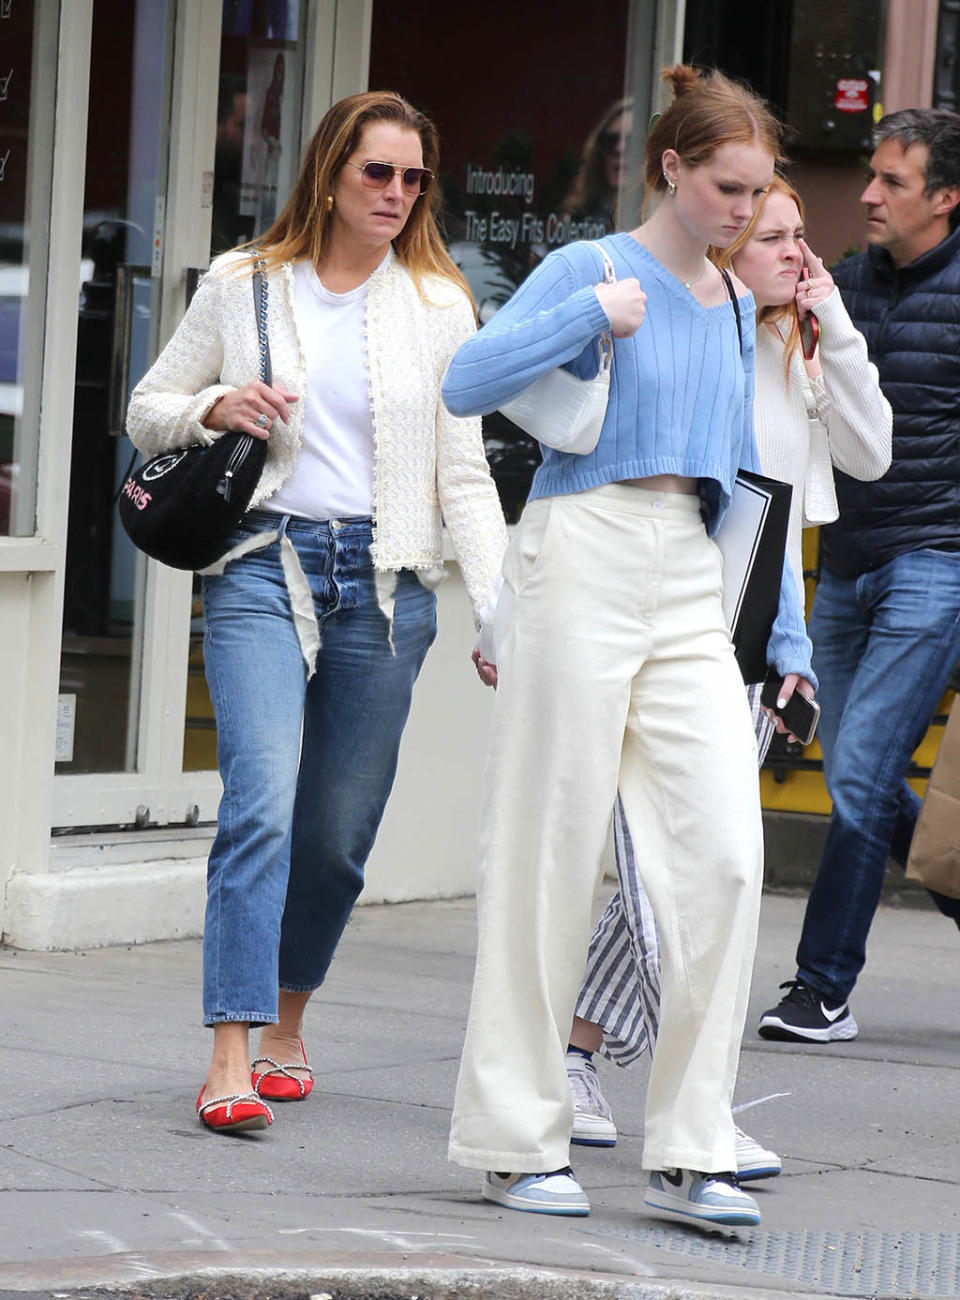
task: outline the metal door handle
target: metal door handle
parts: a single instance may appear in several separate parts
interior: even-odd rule
[[[133,284],[136,279],[150,279],[152,268],[148,265],[120,263],[116,269],[116,290],[109,384],[108,429],[111,436],[122,436],[124,432],[124,419],[128,394],[131,345],[131,331],[133,300]]]
[[[188,267],[186,271],[186,307],[189,308],[190,304],[202,278],[206,273],[208,268]]]

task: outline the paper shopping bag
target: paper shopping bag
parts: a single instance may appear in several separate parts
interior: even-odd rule
[[[912,840],[906,870],[907,876],[920,882],[928,888],[953,898],[960,898],[960,705],[955,697],[931,774]]]

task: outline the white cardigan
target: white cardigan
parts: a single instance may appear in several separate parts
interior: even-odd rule
[[[476,614],[483,608],[498,577],[506,538],[502,511],[483,451],[480,418],[454,418],[441,403],[440,385],[453,352],[476,328],[471,305],[459,287],[439,275],[424,276],[422,297],[409,273],[396,257],[370,277],[365,322],[366,362],[375,435],[373,563],[379,575],[410,568],[428,579],[442,570],[442,528],[445,523]],[[248,255],[232,252],[215,259],[172,338],[132,394],[126,425],[131,440],[147,456],[218,437],[200,423],[219,397],[259,376],[259,351]],[[268,331],[274,384],[301,395],[305,392],[304,352],[294,319],[292,267],[286,264],[269,276]],[[289,425],[277,420],[271,430],[264,471],[249,506],[262,505],[290,476],[302,445],[303,401],[291,404]]]
[[[756,338],[754,424],[760,462],[766,475],[794,485],[788,529],[787,556],[803,598],[802,557],[802,527],[835,521],[839,514],[832,466],[857,479],[868,481],[882,477],[891,463],[892,411],[880,389],[877,369],[868,361],[866,343],[849,318],[837,289],[814,310],[820,326],[819,359],[823,376],[811,382],[798,353],[794,355],[785,381],[783,343],[766,327],[758,326]]]

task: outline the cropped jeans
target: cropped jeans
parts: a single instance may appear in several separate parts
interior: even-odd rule
[[[218,729],[218,762],[224,786],[216,836],[209,858],[203,952],[203,1022],[276,1023],[279,990],[308,991],[321,985],[362,884],[364,871],[394,778],[401,736],[408,715],[413,686],[436,631],[436,599],[410,570],[398,574],[392,630],[379,605],[370,553],[372,530],[369,518],[317,522],[255,510],[246,516],[233,545],[280,525],[280,538],[230,562],[220,576],[203,576],[206,671]],[[294,546],[310,589],[322,638],[315,671],[309,681],[280,559],[280,540],[285,533]]]
[[[888,855],[904,867],[921,801],[905,780],[912,755],[928,727],[960,655],[960,553],[921,549],[897,557],[874,571],[847,580],[823,569],[809,622],[822,711],[819,731],[827,787],[834,804],[819,870],[808,902],[797,954],[799,979],[827,998],[844,1002],[849,995],[865,962],[867,937],[880,896]],[[932,893],[933,900],[945,915],[960,919],[960,901]]]

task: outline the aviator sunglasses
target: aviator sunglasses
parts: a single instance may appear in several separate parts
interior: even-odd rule
[[[385,189],[391,182],[395,174],[399,173],[403,190],[408,194],[419,195],[426,192],[434,175],[431,170],[421,167],[402,167],[382,161],[368,161],[363,164],[356,164],[348,161],[347,164],[361,171],[363,183],[369,188],[377,190]]]

